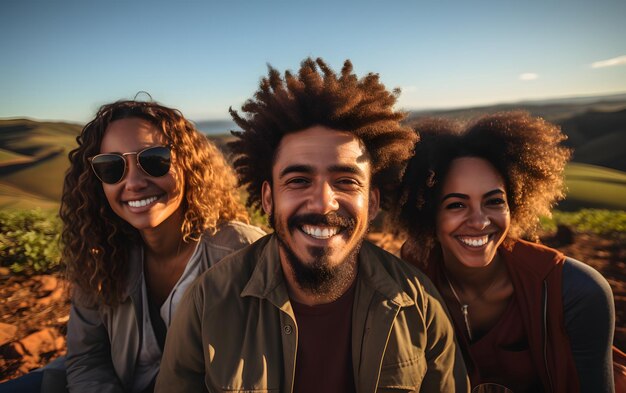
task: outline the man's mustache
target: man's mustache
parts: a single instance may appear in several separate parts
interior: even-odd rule
[[[287,224],[289,228],[300,227],[303,225],[322,226],[326,226],[339,227],[343,229],[351,229],[355,227],[356,223],[354,218],[343,216],[335,212],[332,212],[327,214],[319,214],[311,213],[292,216],[288,219]]]

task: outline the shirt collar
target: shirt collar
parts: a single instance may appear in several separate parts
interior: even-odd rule
[[[281,265],[277,237],[272,234],[260,240],[266,243],[257,249],[258,255],[253,256],[258,261],[248,282],[240,296],[252,296],[268,300],[278,308],[286,311],[291,308]],[[357,276],[358,284],[362,283],[369,286],[388,300],[402,307],[413,305],[414,301],[407,293],[403,291],[385,268],[381,259],[394,259],[389,263],[404,263],[380,248],[364,240],[359,255],[359,272]]]

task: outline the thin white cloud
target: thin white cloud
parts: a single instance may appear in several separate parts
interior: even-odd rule
[[[613,58],[605,60],[593,62],[591,65],[591,68],[600,68],[617,66],[626,64],[626,55],[622,55],[624,56],[620,56]]]
[[[402,86],[401,89],[403,93],[417,92],[417,87],[413,85],[409,85],[407,86]]]
[[[534,73],[523,73],[519,75],[519,79],[525,81],[529,81],[538,79],[538,74]]]

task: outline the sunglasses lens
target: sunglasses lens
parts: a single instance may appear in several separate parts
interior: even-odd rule
[[[167,147],[153,147],[143,151],[139,154],[138,159],[142,169],[149,175],[155,177],[161,177],[168,173],[170,168],[171,156],[170,149]]]
[[[122,156],[111,154],[103,154],[94,157],[91,162],[93,170],[98,178],[104,183],[110,184],[114,184],[120,181],[124,175],[125,165],[125,161]]]

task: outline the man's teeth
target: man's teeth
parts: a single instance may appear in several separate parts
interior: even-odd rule
[[[338,227],[316,227],[308,225],[304,225],[302,228],[303,232],[310,236],[320,239],[326,239],[336,235],[339,229]]]
[[[144,199],[140,200],[129,201],[127,202],[129,206],[134,207],[142,207],[147,205],[159,199],[155,196]]]
[[[485,235],[484,236],[478,237],[459,237],[459,240],[463,243],[469,246],[478,247],[482,246],[488,242],[489,235]]]

